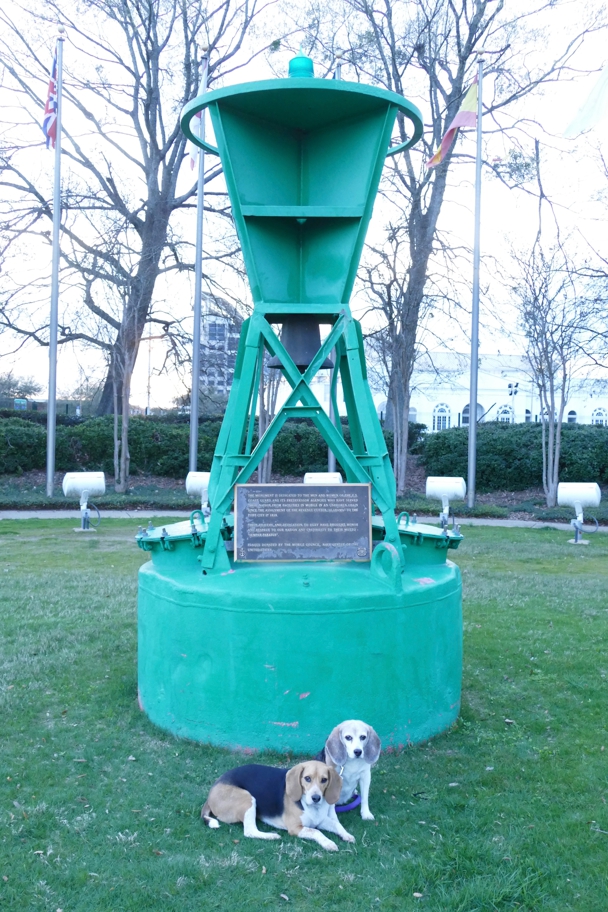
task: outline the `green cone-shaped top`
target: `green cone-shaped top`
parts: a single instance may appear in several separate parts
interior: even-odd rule
[[[313,60],[305,55],[304,55],[300,49],[300,53],[289,62],[289,77],[296,77],[300,78],[305,77],[314,77],[314,67]]]

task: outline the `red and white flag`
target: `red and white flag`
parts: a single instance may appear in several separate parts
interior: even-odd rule
[[[477,123],[478,87],[477,76],[470,87],[459,110],[447,130],[441,142],[440,147],[434,155],[427,163],[427,168],[432,168],[439,164],[444,160],[451,145],[460,127],[475,127]]]
[[[51,72],[47,97],[42,125],[42,129],[46,139],[46,148],[55,148],[57,135],[57,111],[58,107],[57,92],[57,48],[55,50]]]

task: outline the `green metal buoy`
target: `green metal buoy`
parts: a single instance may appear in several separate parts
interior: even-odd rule
[[[195,510],[190,521],[140,533],[138,543],[152,558],[139,570],[139,701],[153,722],[179,736],[231,747],[317,752],[333,727],[344,718],[362,718],[374,726],[385,746],[415,743],[449,727],[459,713],[462,664],[461,579],[447,553],[459,545],[461,535],[395,517],[395,478],[367,380],[361,327],[351,314],[349,302],[385,158],[413,145],[423,132],[420,112],[403,97],[371,86],[315,78],[312,61],[301,53],[289,62],[289,77],[217,89],[187,104],[181,122],[187,137],[221,159],[255,307],[242,329],[232,388],[211,468],[209,486],[210,518]],[[370,561],[293,561],[265,563],[234,560],[234,487],[249,480],[288,419],[310,419],[324,436],[350,483],[368,484],[378,514],[372,521],[375,548]],[[252,443],[259,381],[265,351],[271,353],[292,391],[255,447]],[[336,365],[330,393],[337,415],[336,384],[341,379],[351,436],[349,445],[316,397],[310,383],[334,350]],[[329,327],[325,341],[302,362],[295,363],[284,328],[302,325],[304,315]],[[218,147],[192,133],[192,118],[208,107]],[[389,146],[398,112],[412,125],[407,142]],[[283,324],[283,336],[275,333],[274,324]]]

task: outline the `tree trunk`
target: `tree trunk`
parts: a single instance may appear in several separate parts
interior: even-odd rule
[[[263,369],[260,377],[259,400],[259,419],[258,428],[259,432],[258,439],[262,437],[276,414],[276,406],[279,386],[282,375],[281,371],[277,370],[268,371],[265,378],[265,372]],[[273,451],[272,445],[264,456],[258,468],[258,484],[270,484],[272,469]]]

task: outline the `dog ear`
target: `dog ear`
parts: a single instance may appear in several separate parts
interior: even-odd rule
[[[376,763],[379,757],[381,750],[381,742],[375,730],[370,726],[368,726],[368,733],[364,749],[364,759],[372,765]]]
[[[340,766],[344,765],[348,757],[346,749],[341,738],[341,726],[337,725],[333,730],[327,740],[325,745],[326,759],[332,762],[336,765]]]
[[[329,781],[324,794],[324,797],[328,804],[335,805],[338,800],[339,799],[342,787],[342,779],[336,770],[332,767],[328,767],[329,777]]]
[[[296,802],[301,799],[303,792],[301,781],[301,777],[303,766],[305,764],[299,764],[287,771],[286,782],[286,794],[292,801]]]

